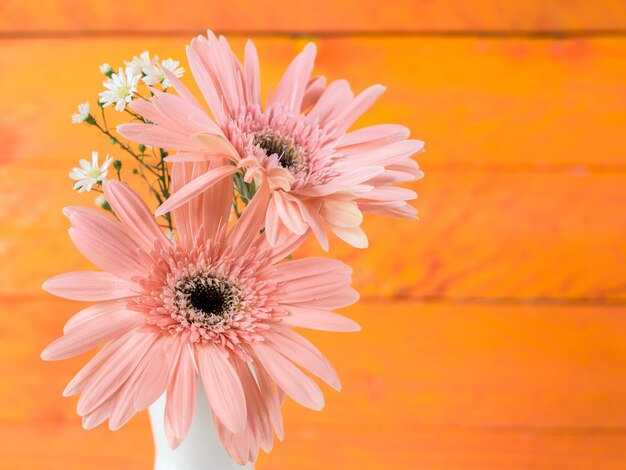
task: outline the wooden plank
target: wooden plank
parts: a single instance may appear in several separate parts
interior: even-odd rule
[[[322,468],[333,470],[386,470],[390,468],[401,470],[484,470],[488,469],[509,470],[589,470],[622,470],[626,464],[626,438],[622,435],[546,434],[523,431],[508,433],[496,433],[480,430],[468,432],[451,429],[441,430],[373,427],[369,428],[318,426],[296,424],[284,443],[277,442],[271,454],[267,455],[262,453],[256,466],[257,470],[315,470]],[[4,445],[0,449],[0,459],[4,470],[47,470],[51,468],[67,470],[101,469],[112,470],[148,470],[152,468],[152,445],[146,417],[140,425],[132,423],[114,433],[98,429],[86,433],[77,427],[27,425],[19,426],[0,424],[0,436]]]
[[[453,305],[404,302],[363,302],[345,312],[363,324],[363,332],[343,335],[326,333],[306,334],[331,359],[343,380],[343,392],[337,394],[324,386],[328,404],[322,413],[306,410],[288,400],[285,410],[286,440],[269,456],[262,456],[258,469],[312,469],[322,467],[342,469],[485,469],[622,469],[626,464],[626,382],[623,372],[626,349],[623,339],[626,309],[606,307]],[[60,331],[62,324],[79,304],[56,301],[1,301],[6,320],[0,326],[0,400],[11,405],[0,408],[0,457],[3,470],[50,468],[50,462],[63,462],[63,469],[104,468],[149,468],[152,452],[146,414],[141,414],[119,432],[111,433],[101,428],[84,433],[74,412],[75,399],[61,398],[60,391],[86,358],[46,364],[37,357],[42,347]]]
[[[430,32],[467,31],[586,31],[623,30],[626,26],[626,9],[620,0],[562,0],[511,2],[504,0],[483,0],[471,3],[460,1],[397,0],[391,3],[383,3],[370,0],[363,2],[354,1],[306,0],[295,3],[284,0],[262,1],[239,0],[217,1],[187,0],[177,3],[176,8],[158,8],[146,1],[131,2],[122,9],[111,8],[110,4],[103,1],[82,2],[78,0],[44,0],[36,2],[9,2],[0,7],[0,31],[11,32],[67,31],[72,32],[97,31],[161,31],[202,30],[208,27],[231,31],[329,32],[374,31]]]
[[[291,422],[323,426],[371,427],[375,426],[487,428],[491,429],[596,430],[609,432],[626,431],[626,379],[623,373],[626,349],[623,339],[626,323],[626,307],[604,307],[471,305],[436,303],[362,301],[343,312],[362,324],[363,331],[355,334],[303,333],[331,359],[342,379],[343,391],[339,394],[324,386],[327,407],[320,413],[305,409],[289,401],[285,411],[288,430]],[[63,398],[60,393],[89,356],[47,364],[39,358],[40,351],[61,333],[62,325],[82,304],[49,299],[33,301],[0,301],[6,320],[0,328],[0,400],[12,405],[0,408],[0,423],[47,423],[63,426],[80,426],[80,420],[75,414],[75,398]]]
[[[316,72],[331,79],[347,78],[358,91],[376,82],[388,85],[388,92],[358,124],[363,125],[386,122],[401,122],[413,130],[413,135],[427,142],[426,152],[420,159],[424,168],[501,168],[510,169],[575,170],[624,168],[626,164],[626,140],[617,138],[626,126],[626,39],[530,40],[403,38],[321,38]],[[95,148],[106,148],[93,129],[72,126],[69,117],[79,102],[91,100],[94,107],[102,79],[97,66],[106,61],[116,66],[146,48],[164,58],[171,56],[185,61],[184,46],[190,35],[164,39],[124,39],[34,40],[3,41],[0,65],[4,85],[0,91],[0,140],[3,149],[0,162],[16,160],[73,160]],[[276,84],[287,63],[304,45],[305,39],[265,38],[256,39],[262,61],[264,90]],[[243,52],[243,38],[231,41],[238,52]],[[42,81],[42,69],[47,81]]]
[[[623,237],[626,229],[626,173],[508,172],[489,171],[481,172],[432,171],[413,186],[422,196],[414,203],[421,213],[421,220],[415,221],[367,216],[364,225],[371,242],[370,249],[359,251],[333,238],[330,255],[344,260],[354,268],[354,285],[364,296],[431,297],[465,298],[470,297],[523,299],[626,299],[624,268],[626,253]],[[41,295],[40,284],[48,277],[62,271],[92,268],[73,247],[66,232],[68,221],[60,213],[62,207],[73,204],[92,205],[96,194],[80,195],[72,192],[67,174],[72,162],[46,162],[50,169],[41,168],[37,162],[24,162],[0,168],[0,184],[5,194],[0,201],[0,238],[4,260],[0,268],[0,294],[24,296]],[[296,256],[318,255],[326,256],[311,239]],[[33,197],[35,187],[39,196]]]

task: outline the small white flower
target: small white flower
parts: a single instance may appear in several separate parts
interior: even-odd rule
[[[78,105],[78,113],[73,114],[72,117],[72,123],[78,123],[85,122],[89,116],[90,111],[90,107],[89,102],[85,102]]]
[[[90,191],[93,185],[99,183],[103,182],[107,175],[109,167],[114,160],[108,154],[102,166],[99,166],[98,161],[98,152],[93,150],[91,163],[84,159],[79,160],[80,167],[73,168],[69,175],[71,179],[76,180],[73,188],[79,192]]]
[[[112,74],[113,70],[111,66],[107,63],[102,63],[99,68],[100,72],[108,76],[111,72]]]
[[[185,69],[179,66],[180,62],[170,58],[162,61],[160,65],[152,65],[143,69],[144,76],[143,81],[148,85],[153,85],[160,82],[163,89],[167,89],[171,84],[161,69],[166,69],[173,73],[173,75],[179,78],[183,76]]]
[[[137,91],[137,86],[140,76],[136,74],[128,67],[125,72],[121,67],[116,75],[115,73],[107,80],[102,83],[107,90],[100,93],[100,101],[105,107],[115,103],[115,109],[118,111],[123,111],[127,103],[131,102],[133,98],[133,94]]]
[[[158,60],[158,56],[154,56],[153,58],[150,58],[149,51],[146,50],[138,56],[134,56],[132,61],[125,61],[125,65],[132,70],[135,75],[141,75],[144,68],[147,68],[154,65]]]

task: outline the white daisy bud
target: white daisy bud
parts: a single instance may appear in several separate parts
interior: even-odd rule
[[[100,72],[107,76],[108,77],[110,77],[113,72],[113,70],[111,66],[107,63],[102,63],[99,68]]]
[[[90,107],[89,102],[85,102],[78,105],[78,113],[72,114],[72,123],[77,123],[88,122],[90,115]]]

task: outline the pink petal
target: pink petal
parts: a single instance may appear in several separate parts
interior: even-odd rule
[[[368,247],[368,241],[367,237],[362,229],[358,226],[354,227],[348,227],[330,226],[331,231],[341,239],[355,248],[359,248],[363,249]]]
[[[45,291],[62,298],[81,301],[99,301],[119,299],[138,295],[136,284],[124,280],[106,272],[84,271],[79,271],[60,274],[45,281],[42,287]]]
[[[392,124],[380,124],[359,129],[342,136],[336,144],[336,148],[341,150],[342,154],[350,154],[382,147],[395,142],[406,140],[410,134],[410,130],[403,126]]]
[[[265,219],[265,232],[268,243],[272,247],[279,247],[287,242],[294,233],[288,229],[282,221],[279,215],[277,206],[279,205],[278,198],[272,197],[269,202]]]
[[[362,210],[364,212],[386,216],[399,217],[411,219],[417,219],[417,210],[404,201],[392,201],[390,202],[359,202],[359,206]]]
[[[104,192],[107,200],[122,223],[130,230],[137,240],[141,242],[144,249],[149,253],[154,247],[155,241],[165,245],[170,244],[156,222],[151,212],[141,198],[125,184],[114,180],[108,180],[104,185]]]
[[[257,51],[252,41],[248,40],[245,47],[244,68],[245,72],[246,94],[248,104],[259,105],[261,104],[260,95],[260,76],[259,63]]]
[[[113,411],[109,418],[109,431],[117,431],[130,421],[135,415],[137,411],[131,404],[127,395],[132,395],[134,390],[131,388],[131,384],[125,384],[116,395],[112,407]],[[122,400],[125,404],[121,404]]]
[[[337,80],[330,83],[309,112],[307,116],[313,119],[319,119],[320,125],[323,127],[336,118],[339,113],[353,101],[353,94],[347,81],[345,80]]]
[[[263,335],[267,343],[275,350],[290,360],[299,365],[321,379],[337,391],[341,391],[341,385],[339,377],[329,361],[321,352],[306,339],[289,328],[280,328],[276,326],[265,332]]]
[[[209,53],[208,42],[206,38],[199,36],[193,40],[187,48],[187,55],[189,64],[194,78],[202,94],[209,106],[218,125],[224,125],[225,115],[221,100],[209,71],[208,64]]]
[[[290,283],[298,280],[303,279],[307,282],[312,277],[322,280],[322,282],[332,276],[331,283],[339,282],[343,285],[348,285],[351,280],[352,269],[344,263],[336,259],[319,257],[321,258],[307,258],[289,261],[284,262],[271,267],[261,272],[262,275],[268,274],[273,281]]]
[[[368,200],[385,201],[398,201],[413,200],[417,198],[417,194],[413,191],[407,188],[403,188],[390,186],[383,186],[375,188],[375,189],[364,194],[363,198]]]
[[[297,402],[303,406],[316,410],[321,410],[324,405],[324,398],[321,391],[315,382],[290,361],[270,346],[264,342],[255,342],[250,345],[263,366],[278,386]]]
[[[379,175],[378,175],[367,181],[367,184],[374,186],[385,186],[410,182],[416,179],[413,174],[402,171],[387,169]]]
[[[90,413],[83,416],[82,421],[83,428],[86,430],[90,430],[96,427],[104,422],[110,415],[113,408],[113,400],[107,400],[100,406]]]
[[[204,82],[201,89],[218,122],[222,122],[225,112],[231,116],[244,104],[243,87],[241,81],[243,74],[241,66],[232,52],[225,38],[220,37],[219,41],[212,32],[208,30],[208,38],[198,37],[191,43],[192,54],[188,54],[189,61],[196,80]],[[200,76],[196,76],[196,72],[200,72]]]
[[[319,212],[319,204],[315,207],[309,206],[309,225],[318,242],[324,251],[328,251],[328,233],[326,233],[326,227],[324,224],[324,220]]]
[[[281,303],[306,302],[342,294],[351,282],[351,270],[347,265],[335,260],[319,258],[312,258],[288,262],[275,266],[275,274],[270,278],[279,280],[284,279],[283,283],[279,286],[277,297]],[[301,275],[296,274],[298,269],[303,270]]]
[[[171,436],[169,444],[172,449],[176,448],[186,436],[192,423],[195,411],[197,391],[197,375],[191,353],[186,347],[181,353],[179,360],[167,391],[167,398],[165,410],[165,426],[170,428],[170,432],[167,437]]]
[[[225,450],[234,461],[240,465],[243,465],[247,463],[249,459],[249,445],[246,441],[251,438],[251,433],[248,429],[239,434],[235,434],[228,430],[213,412],[213,418],[217,434]],[[235,436],[242,436],[242,438],[236,439]]]
[[[394,170],[404,172],[412,175],[415,180],[420,179],[424,177],[424,173],[419,167],[416,161],[410,158],[407,158],[387,167],[390,170]]]
[[[77,411],[80,416],[90,413],[106,400],[115,394],[131,375],[157,337],[153,332],[137,332],[133,331],[126,341],[96,370],[85,386],[78,401]]]
[[[315,104],[325,90],[326,80],[324,76],[318,76],[313,78],[308,82],[303,99],[300,112],[305,113],[309,108]]]
[[[100,220],[95,223],[75,221],[75,227],[70,228],[68,232],[73,243],[82,254],[97,267],[122,279],[131,280],[134,276],[146,275],[146,268],[142,263],[137,253],[138,247],[134,241],[122,230],[122,225],[103,215],[104,220]]]
[[[152,349],[144,356],[145,366],[140,374],[137,378],[134,385],[135,391],[133,398],[134,409],[143,410],[152,404],[165,392],[180,354],[181,348],[181,336],[161,335],[155,342]]]
[[[363,222],[363,217],[356,203],[351,201],[345,201],[326,199],[322,205],[321,216],[331,225],[342,227],[353,227],[358,226]]]
[[[171,210],[178,234],[178,237],[182,243],[189,243],[196,238],[196,227],[191,219],[188,204],[183,204]],[[175,194],[183,187],[192,180],[193,163],[175,163],[172,165],[170,190],[171,194]]]
[[[63,396],[68,397],[81,392],[94,375],[113,355],[117,350],[124,346],[124,345],[134,333],[130,332],[125,335],[104,346],[74,377],[66,387],[63,392]]]
[[[257,380],[270,420],[278,438],[278,439],[282,441],[284,437],[284,429],[281,410],[282,402],[279,392],[275,384],[258,359],[256,359],[253,364]]]
[[[304,242],[308,237],[308,232],[301,236],[291,233],[288,234],[286,240],[281,244],[274,247],[268,241],[267,237],[261,237],[257,242],[261,250],[270,249],[268,261],[268,265],[270,265],[283,260],[289,255],[294,253]]]
[[[300,112],[305,91],[313,68],[316,52],[316,46],[312,43],[308,43],[303,50],[292,62],[288,67],[285,73],[278,84],[270,102],[270,106],[282,106],[288,111],[297,114]]]
[[[216,155],[226,157],[233,161],[237,162],[239,159],[239,155],[237,151],[233,146],[226,138],[219,134],[202,132],[194,135],[192,137],[193,142],[198,146],[198,149],[211,155]]]
[[[196,98],[182,82],[179,78],[174,75],[171,71],[164,67],[161,68],[161,69],[170,83],[176,91],[181,98],[182,98],[199,109],[202,109],[202,105],[198,101]]]
[[[135,99],[128,105],[132,110],[146,119],[155,124],[160,124],[164,121],[164,117],[162,115],[152,102],[142,99]]]
[[[307,231],[308,227],[307,218],[308,220],[308,211],[305,205],[298,199],[282,191],[274,191],[273,194],[274,203],[276,208],[276,213],[284,225],[292,232],[298,235],[302,235]]]
[[[126,310],[126,300],[120,299],[118,300],[114,300],[96,303],[74,314],[66,323],[63,329],[64,334],[81,327],[85,324],[98,318],[113,315],[122,310]]]
[[[248,451],[252,453],[252,462],[257,458],[259,446],[266,452],[269,452],[273,446],[273,439],[272,424],[267,412],[266,403],[259,389],[259,387],[247,363],[234,357],[231,361],[237,372],[243,387],[246,398],[246,404],[248,413],[246,430],[244,432],[249,436],[234,435],[235,438],[244,438],[247,442]]]
[[[199,370],[209,403],[213,411],[224,425],[231,431],[236,433],[244,430],[246,423],[246,406],[244,393],[242,385],[235,371],[223,352],[212,344],[207,344],[196,349]]]
[[[388,166],[403,161],[421,151],[424,145],[423,141],[411,140],[406,140],[398,142],[376,149],[353,154],[342,159],[335,164],[337,169],[351,169],[358,165],[365,166]]]
[[[113,431],[119,429],[131,419],[135,413],[144,408],[135,406],[138,396],[146,400],[146,394],[152,394],[150,404],[163,394],[166,386],[165,382],[167,378],[167,359],[163,353],[164,345],[169,337],[159,336],[147,349],[144,355],[133,372],[116,394],[109,399],[113,404],[109,422],[109,429]],[[152,379],[149,383],[147,379]]]
[[[330,296],[294,302],[291,304],[304,308],[328,310],[345,307],[353,304],[359,299],[359,295],[357,291],[349,287],[346,287]]]
[[[158,216],[162,215],[176,208],[205,191],[224,178],[236,173],[238,169],[231,165],[224,165],[211,170],[195,179],[183,187],[174,194],[157,209],[156,214]]]
[[[228,235],[227,240],[227,245],[233,248],[233,253],[245,253],[255,240],[259,238],[260,232],[264,225],[267,207],[269,202],[270,193],[268,184],[265,182],[261,184],[249,205],[245,209],[241,217],[234,226]]]
[[[216,82],[221,90],[222,98],[226,105],[228,111],[231,116],[238,112],[241,106],[245,104],[245,100],[243,86],[241,79],[243,75],[241,67],[233,53],[225,37],[221,36],[216,42],[209,34],[209,42],[213,68],[217,80]]]
[[[147,348],[145,353],[129,377],[114,396],[108,400],[114,401],[109,423],[109,429],[114,431],[120,428],[130,420],[136,412],[143,409],[153,402],[164,393],[169,375],[168,373],[170,357],[165,353],[169,352],[167,346],[173,342],[170,335],[158,335],[153,343]],[[143,406],[136,406],[138,402],[147,404]]]
[[[128,123],[117,126],[118,133],[130,140],[149,146],[158,147],[180,151],[198,151],[197,145],[191,139],[189,135],[171,130],[161,126],[150,124]]]
[[[231,211],[233,183],[231,178],[224,178],[195,198],[173,210],[174,216],[181,240],[194,241],[202,225],[206,239],[215,239],[223,226],[227,223]],[[225,159],[212,157],[211,161],[191,164],[173,164],[171,190],[173,195],[189,182],[207,172],[218,167],[228,166]]]
[[[215,159],[215,156],[205,153],[199,151],[195,152],[179,152],[174,155],[168,155],[164,160],[171,163],[185,163],[202,162],[206,162]]]
[[[353,168],[347,169],[345,173],[335,177],[328,183],[301,190],[298,192],[306,196],[317,197],[327,196],[335,193],[345,191],[350,191],[356,186],[371,179],[384,172],[385,168],[381,166],[368,166],[364,167],[357,165],[355,160]]]
[[[374,85],[365,90],[356,97],[349,106],[346,107],[341,114],[340,114],[335,118],[338,123],[338,127],[335,134],[339,134],[344,132],[364,113],[373,105],[384,92],[386,88],[380,85]]]
[[[195,234],[202,225],[204,232],[206,239],[211,239],[216,240],[220,231],[228,222],[232,209],[233,179],[229,177],[224,178],[213,185],[199,196],[191,200],[188,205],[189,217]],[[197,163],[193,165],[192,179],[202,174],[217,168],[229,165],[227,159],[214,158],[210,161],[205,163]]]
[[[291,314],[281,318],[281,323],[292,326],[324,331],[343,332],[354,332],[362,330],[360,325],[349,318],[324,310],[318,310],[307,308],[299,307],[292,305],[283,305]]]
[[[41,354],[43,360],[59,360],[69,358],[83,353],[106,342],[121,336],[145,323],[145,317],[137,312],[119,309],[110,311],[105,315],[94,316],[90,321],[81,324],[80,328],[75,328],[51,343]]]
[[[155,89],[152,100],[156,108],[163,117],[160,123],[169,130],[185,134],[189,136],[202,132],[221,133],[220,129],[206,113],[200,108],[191,102],[173,94],[157,91]]]

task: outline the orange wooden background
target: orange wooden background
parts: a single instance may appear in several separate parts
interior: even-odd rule
[[[92,129],[69,124],[77,103],[95,99],[102,78],[96,67],[105,60],[114,65],[144,50],[184,60],[184,44],[205,27],[231,32],[232,46],[241,51],[246,37],[254,37],[260,51],[265,84],[274,83],[290,59],[311,36],[319,45],[318,71],[332,78],[348,78],[358,90],[375,80],[388,86],[388,93],[359,124],[393,121],[408,125],[428,146],[420,161],[428,177],[415,184],[421,218],[418,223],[367,218],[371,249],[361,252],[335,242],[331,251],[355,267],[355,286],[364,294],[361,303],[345,311],[364,325],[361,333],[348,335],[308,334],[333,361],[344,381],[342,394],[327,389],[327,407],[321,414],[286,404],[286,440],[258,462],[258,469],[425,469],[626,469],[626,56],[626,8],[624,0],[506,0],[282,1],[276,2],[180,0],[171,5],[141,2],[3,0],[0,4],[0,300],[0,467],[4,469],[150,469],[152,448],[147,415],[140,415],[120,431],[82,431],[73,400],[60,397],[62,388],[86,358],[43,364],[38,355],[78,306],[44,294],[40,283],[54,273],[88,267],[70,244],[60,207],[70,204],[90,204],[92,196],[73,193],[66,173],[93,149],[113,152]],[[317,253],[311,243],[302,252]]]

